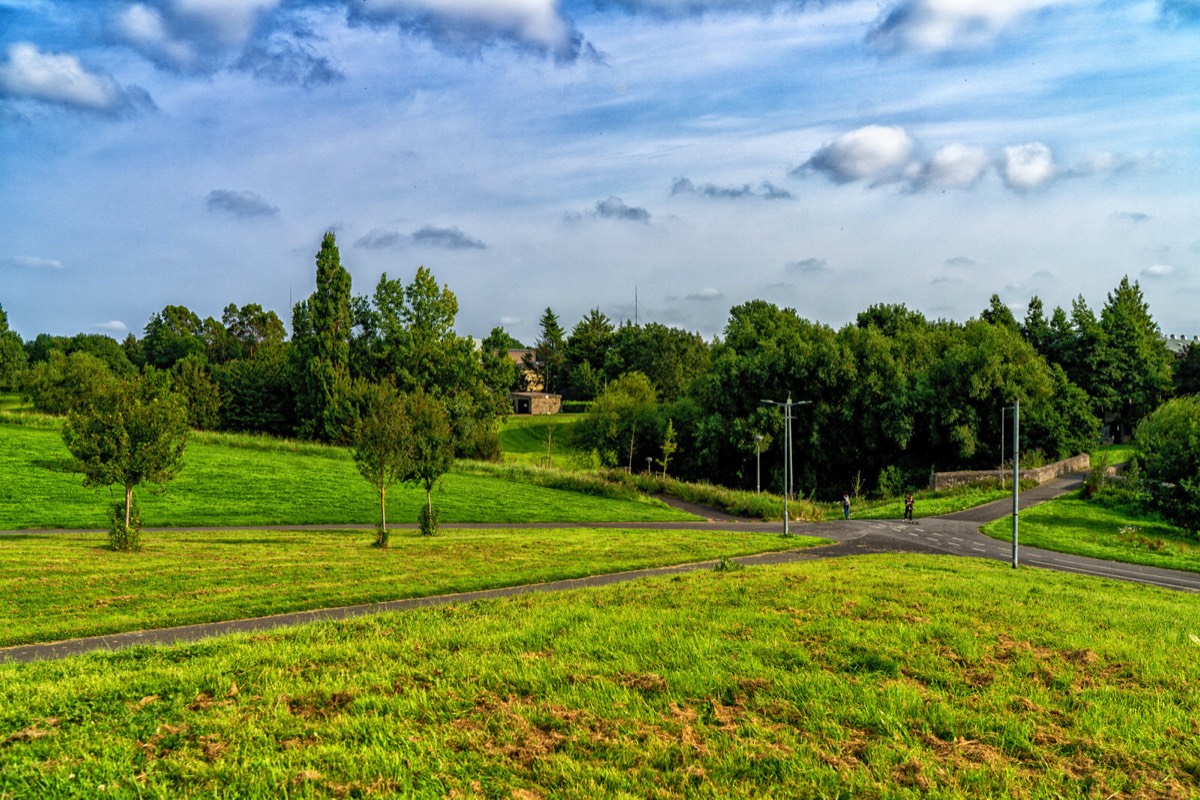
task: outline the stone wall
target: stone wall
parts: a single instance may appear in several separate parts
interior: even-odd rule
[[[1071,458],[1041,467],[1019,471],[1021,480],[1032,480],[1040,485],[1061,475],[1088,470],[1090,466],[1090,458],[1088,454],[1082,454]],[[986,480],[1002,480],[1011,478],[1012,470],[985,470],[938,473],[932,473],[930,489],[939,490]]]

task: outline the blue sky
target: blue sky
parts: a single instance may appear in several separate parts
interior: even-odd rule
[[[369,294],[383,272],[406,281],[424,264],[459,297],[458,331],[483,337],[496,324],[532,341],[541,311],[550,305],[568,329],[594,306],[616,320],[637,317],[717,335],[733,305],[759,297],[837,327],[874,302],[904,303],[932,317],[969,319],[996,293],[1021,316],[1032,294],[1052,309],[1082,294],[1096,311],[1124,274],[1138,280],[1164,333],[1200,333],[1200,0],[784,0],[91,0],[0,0],[0,303],[21,335],[105,332],[121,339],[170,303],[218,318],[226,304],[260,303],[290,322],[290,305],[313,291],[315,254],[324,230],[334,230],[357,294]]]

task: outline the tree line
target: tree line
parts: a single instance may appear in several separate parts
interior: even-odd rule
[[[1019,321],[996,295],[978,316],[962,323],[927,317],[902,305],[873,305],[839,330],[759,299],[732,308],[724,331],[713,340],[659,323],[615,323],[595,308],[568,330],[548,307],[525,364],[514,363],[507,352],[524,347],[498,326],[480,344],[455,332],[458,299],[423,266],[407,284],[383,274],[369,294],[354,295],[333,234],[327,233],[316,256],[316,291],[293,307],[290,340],[278,315],[257,305],[227,306],[220,319],[203,319],[184,306],[170,305],[151,317],[140,338],[131,334],[122,342],[92,334],[19,340],[0,310],[0,389],[21,390],[41,411],[64,414],[115,379],[151,373],[179,399],[192,428],[255,432],[351,444],[374,386],[429,397],[446,416],[453,456],[498,459],[497,423],[509,412],[509,390],[534,387],[590,404],[576,442],[603,465],[670,470],[674,476],[745,488],[762,487],[782,490],[784,430],[780,411],[762,401],[800,400],[793,423],[795,483],[801,491],[836,497],[848,488],[896,490],[925,484],[929,471],[1001,466],[1006,407],[1022,402],[1021,450],[1049,460],[1088,449],[1104,428],[1118,439],[1129,436],[1139,420],[1168,398],[1200,389],[1200,348],[1189,347],[1177,358],[1168,351],[1137,283],[1123,278],[1097,314],[1081,298],[1048,314],[1035,296]]]

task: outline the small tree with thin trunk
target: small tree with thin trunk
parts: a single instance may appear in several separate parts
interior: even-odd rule
[[[384,549],[389,543],[386,516],[386,495],[389,487],[410,477],[414,469],[412,423],[404,397],[389,385],[369,385],[362,392],[362,409],[356,423],[353,455],[356,466],[365,479],[375,487],[379,495],[380,516],[375,545]]]
[[[152,371],[100,387],[90,402],[81,403],[68,417],[62,433],[64,443],[77,460],[86,486],[97,487],[122,486],[124,490],[123,515],[114,514],[110,542],[115,550],[137,550],[140,544],[140,520],[136,519],[133,491],[144,482],[162,484],[174,478],[183,467],[183,455],[189,432],[183,400],[169,392],[163,374]]]
[[[419,522],[422,535],[433,535],[438,528],[437,516],[432,505],[432,492],[443,474],[449,470],[453,463],[454,443],[448,414],[439,401],[434,397],[420,390],[407,397],[408,414],[411,426],[411,444],[412,462],[409,480],[422,486],[426,493],[426,504],[421,513]]]

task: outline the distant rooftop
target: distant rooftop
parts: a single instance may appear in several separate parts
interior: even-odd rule
[[[1185,348],[1194,343],[1200,343],[1200,336],[1193,336],[1170,334],[1164,334],[1163,337],[1166,342],[1168,350],[1174,353],[1182,352]]]

